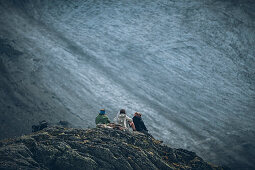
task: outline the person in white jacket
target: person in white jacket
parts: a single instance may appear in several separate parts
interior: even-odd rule
[[[135,130],[135,128],[132,118],[129,118],[126,114],[125,109],[121,109],[119,113],[118,111],[116,118],[115,116],[114,121],[115,123],[120,125],[126,129],[130,128],[128,127],[131,126],[134,132]]]

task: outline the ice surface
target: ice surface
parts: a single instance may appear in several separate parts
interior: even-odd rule
[[[119,109],[125,108],[130,116],[136,111],[143,113],[143,118],[150,132],[155,136],[171,146],[185,148],[196,152],[200,156],[214,163],[225,164],[237,169],[243,168],[254,168],[255,148],[255,33],[255,6],[253,1],[230,0],[226,1],[214,0],[192,0],[123,1],[77,1],[3,0],[0,4],[0,22],[1,56],[0,60],[1,96],[1,138],[21,134],[30,130],[31,125],[42,119],[54,122],[60,120],[67,120],[79,127],[93,127],[96,115],[100,108],[105,108],[111,120]],[[13,56],[9,51],[18,51]],[[6,131],[6,127],[13,130]]]

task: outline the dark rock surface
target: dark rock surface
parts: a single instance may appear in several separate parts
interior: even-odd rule
[[[152,137],[139,133],[132,133],[114,129],[107,128],[81,129],[67,128],[55,126],[53,127],[49,127],[37,132],[28,135],[13,139],[4,140],[0,141],[0,169],[73,169],[77,170],[82,169],[147,169],[145,170],[154,169],[225,169],[225,168],[212,165],[205,162],[193,152],[181,149],[173,149],[163,144]]]
[[[33,125],[32,128],[32,132],[36,132],[48,127],[49,123],[47,121],[43,120],[44,121],[40,121],[38,125]]]

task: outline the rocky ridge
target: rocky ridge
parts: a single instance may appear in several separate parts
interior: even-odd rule
[[[82,169],[119,169],[126,170],[135,169],[139,170],[162,169],[189,169],[200,170],[204,169],[213,170],[221,170],[226,168],[215,166],[204,161],[193,152],[182,149],[174,149],[164,145],[161,141],[157,140],[151,136],[136,132],[128,132],[112,128],[77,129],[56,126],[52,127],[49,127],[37,132],[27,135],[12,139],[8,139],[0,141],[0,169],[40,169],[44,170],[49,169],[73,169],[77,170]]]

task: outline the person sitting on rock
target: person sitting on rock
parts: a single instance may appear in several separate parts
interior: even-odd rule
[[[114,119],[115,123],[121,125],[123,127],[124,127],[125,130],[129,128],[129,125],[133,130],[134,131],[135,131],[135,127],[132,119],[126,115],[126,113],[125,109],[121,109],[120,112],[118,112],[116,117]]]
[[[141,117],[143,115],[141,113],[137,112],[135,112],[133,119],[134,124],[136,129],[136,131],[142,132],[147,134],[148,132],[148,131]]]
[[[96,118],[95,121],[96,125],[101,124],[106,124],[110,123],[110,121],[108,117],[105,113],[105,109],[101,109],[99,114]]]

